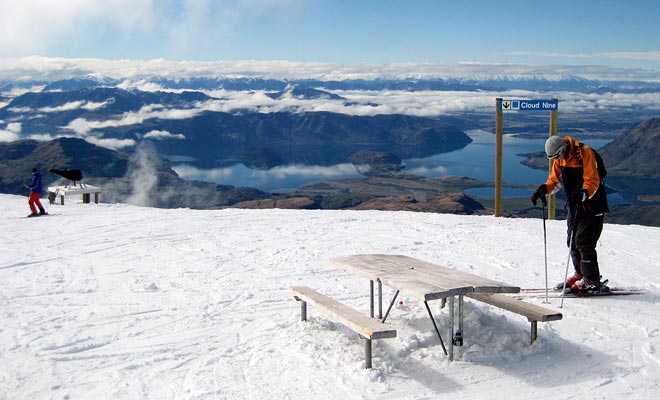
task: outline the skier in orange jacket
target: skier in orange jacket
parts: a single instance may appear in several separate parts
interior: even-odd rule
[[[545,150],[548,159],[554,160],[547,181],[536,190],[532,197],[533,204],[542,196],[555,193],[563,187],[566,193],[569,212],[567,217],[568,233],[568,243],[570,247],[575,274],[566,280],[566,287],[571,288],[573,292],[594,292],[601,291],[600,272],[597,258],[596,245],[602,232],[604,213],[609,211],[604,185],[599,172],[596,154],[590,147],[579,142],[570,136],[561,137],[552,135],[545,143]]]

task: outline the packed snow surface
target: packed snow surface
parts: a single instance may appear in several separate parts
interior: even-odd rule
[[[457,349],[455,361],[450,362],[444,354],[422,303],[411,297],[400,296],[387,321],[397,328],[398,337],[374,341],[372,370],[363,369],[364,344],[355,333],[309,305],[309,322],[300,322],[300,308],[287,287],[305,284],[368,315],[369,281],[328,265],[326,260],[344,255],[377,253],[405,255],[523,287],[545,287],[543,220],[380,211],[222,210],[157,209],[118,204],[84,204],[74,201],[48,207],[51,216],[27,219],[27,198],[0,194],[1,243],[0,254],[0,399],[429,399],[448,398],[477,399],[652,399],[660,392],[660,228],[606,224],[598,247],[601,270],[612,286],[644,288],[643,295],[565,300],[560,310],[560,299],[531,298],[527,301],[562,311],[564,320],[539,324],[539,340],[529,344],[529,324],[524,317],[467,299],[465,303],[465,345]],[[563,278],[567,260],[565,221],[547,221],[548,274],[551,285]],[[448,331],[448,310],[438,300],[430,303],[442,333]],[[385,286],[386,303],[395,291]]]

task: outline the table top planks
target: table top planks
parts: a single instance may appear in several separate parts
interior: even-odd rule
[[[361,254],[329,259],[329,264],[374,281],[379,281],[404,293],[425,301],[445,298],[450,296],[474,293],[518,293],[521,288],[478,276],[474,274],[461,271],[402,255],[372,254]]]

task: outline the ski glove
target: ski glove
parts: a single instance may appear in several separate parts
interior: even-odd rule
[[[581,189],[574,191],[571,196],[571,199],[574,204],[580,204],[586,201],[588,197],[588,191],[585,189]]]
[[[547,191],[547,187],[545,184],[541,184],[533,194],[531,200],[534,206],[538,205],[537,204],[538,199],[541,199],[543,206],[547,205],[546,197]]]

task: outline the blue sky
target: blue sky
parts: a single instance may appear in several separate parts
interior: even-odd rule
[[[544,1],[342,0],[55,0],[0,0],[0,58],[17,58],[36,55],[49,57],[147,60],[153,59],[211,61],[224,60],[281,60],[332,63],[453,63],[460,62],[592,65],[660,70],[660,0],[599,1],[565,0]]]

